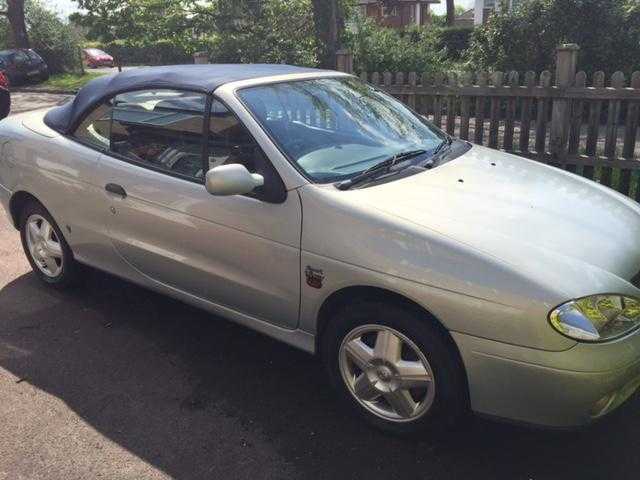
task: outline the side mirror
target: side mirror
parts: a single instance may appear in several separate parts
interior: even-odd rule
[[[242,164],[231,164],[220,166],[213,168],[207,172],[205,185],[208,192],[213,195],[221,196],[240,195],[249,193],[264,184],[264,177],[258,174],[252,174]]]

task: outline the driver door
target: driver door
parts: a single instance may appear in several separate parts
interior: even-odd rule
[[[206,99],[204,95],[165,90],[128,93],[115,98],[110,139],[110,151],[101,158],[101,177],[105,184],[104,209],[109,235],[114,248],[133,270],[168,288],[178,290],[246,315],[290,328],[296,327],[298,320],[300,281],[299,269],[300,255],[301,207],[297,196],[287,194],[279,178],[257,144],[234,115],[220,103],[214,101],[209,118],[205,123]],[[215,197],[205,190],[203,179],[207,169],[224,163],[242,163],[252,171],[265,176],[265,186],[246,196]]]

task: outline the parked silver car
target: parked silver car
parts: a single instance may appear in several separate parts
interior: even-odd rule
[[[198,65],[136,69],[94,80],[66,105],[11,117],[0,122],[0,199],[20,234],[35,275],[59,288],[75,281],[83,263],[208,310],[322,357],[333,385],[355,412],[385,431],[402,434],[446,426],[468,411],[546,426],[565,427],[588,423],[620,406],[640,385],[640,205],[611,190],[565,171],[448,137],[395,99],[347,74],[277,65]]]

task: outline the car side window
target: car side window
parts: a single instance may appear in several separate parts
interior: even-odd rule
[[[221,165],[236,164],[241,164],[246,167],[249,172],[261,174],[265,178],[264,186],[257,188],[250,196],[276,203],[283,201],[286,197],[285,187],[275,169],[251,134],[233,112],[215,98],[212,102],[209,123],[208,148],[208,163],[210,169]]]
[[[88,115],[84,119],[76,129],[73,136],[80,141],[96,147],[100,149],[108,149],[110,145],[110,136],[111,124],[112,104],[110,100],[98,106]]]
[[[202,157],[203,142],[202,137],[206,99],[205,95],[196,93],[164,89],[156,89],[121,93],[114,98],[110,136],[111,141],[110,148],[113,152],[143,166],[202,181],[204,176]]]
[[[25,65],[28,61],[28,57],[25,53],[21,52],[16,52],[14,58],[14,63],[18,66]]]

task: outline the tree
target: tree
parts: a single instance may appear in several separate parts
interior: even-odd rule
[[[452,26],[454,25],[455,17],[455,9],[454,0],[446,0],[446,22],[448,26]]]
[[[416,72],[431,74],[448,70],[451,66],[446,57],[448,51],[439,45],[441,41],[440,35],[442,28],[423,28],[419,26],[412,26],[402,30],[381,26],[373,18],[359,18],[357,28],[349,32],[348,45],[354,55],[354,72],[393,71]]]
[[[213,60],[217,62],[232,62],[287,63],[312,66],[317,65],[317,47],[310,0],[264,0],[260,2],[253,0],[218,0],[207,5],[200,1],[198,13],[197,28],[204,33],[208,29],[210,53]]]
[[[76,0],[80,8],[86,10],[85,14],[76,13],[70,18],[74,23],[87,28],[87,36],[92,40],[110,41],[118,39],[134,42],[149,42],[164,39],[172,39],[177,43],[192,35],[193,20],[191,13],[196,0]]]
[[[316,36],[320,50],[319,58],[321,67],[333,69],[336,68],[336,54],[339,48],[339,41],[344,28],[344,18],[342,9],[339,0],[312,0],[314,24]]]
[[[0,13],[8,19],[10,26],[10,45],[16,48],[29,48],[30,46],[25,20],[25,11],[24,0],[6,0],[6,9],[0,11]]]

